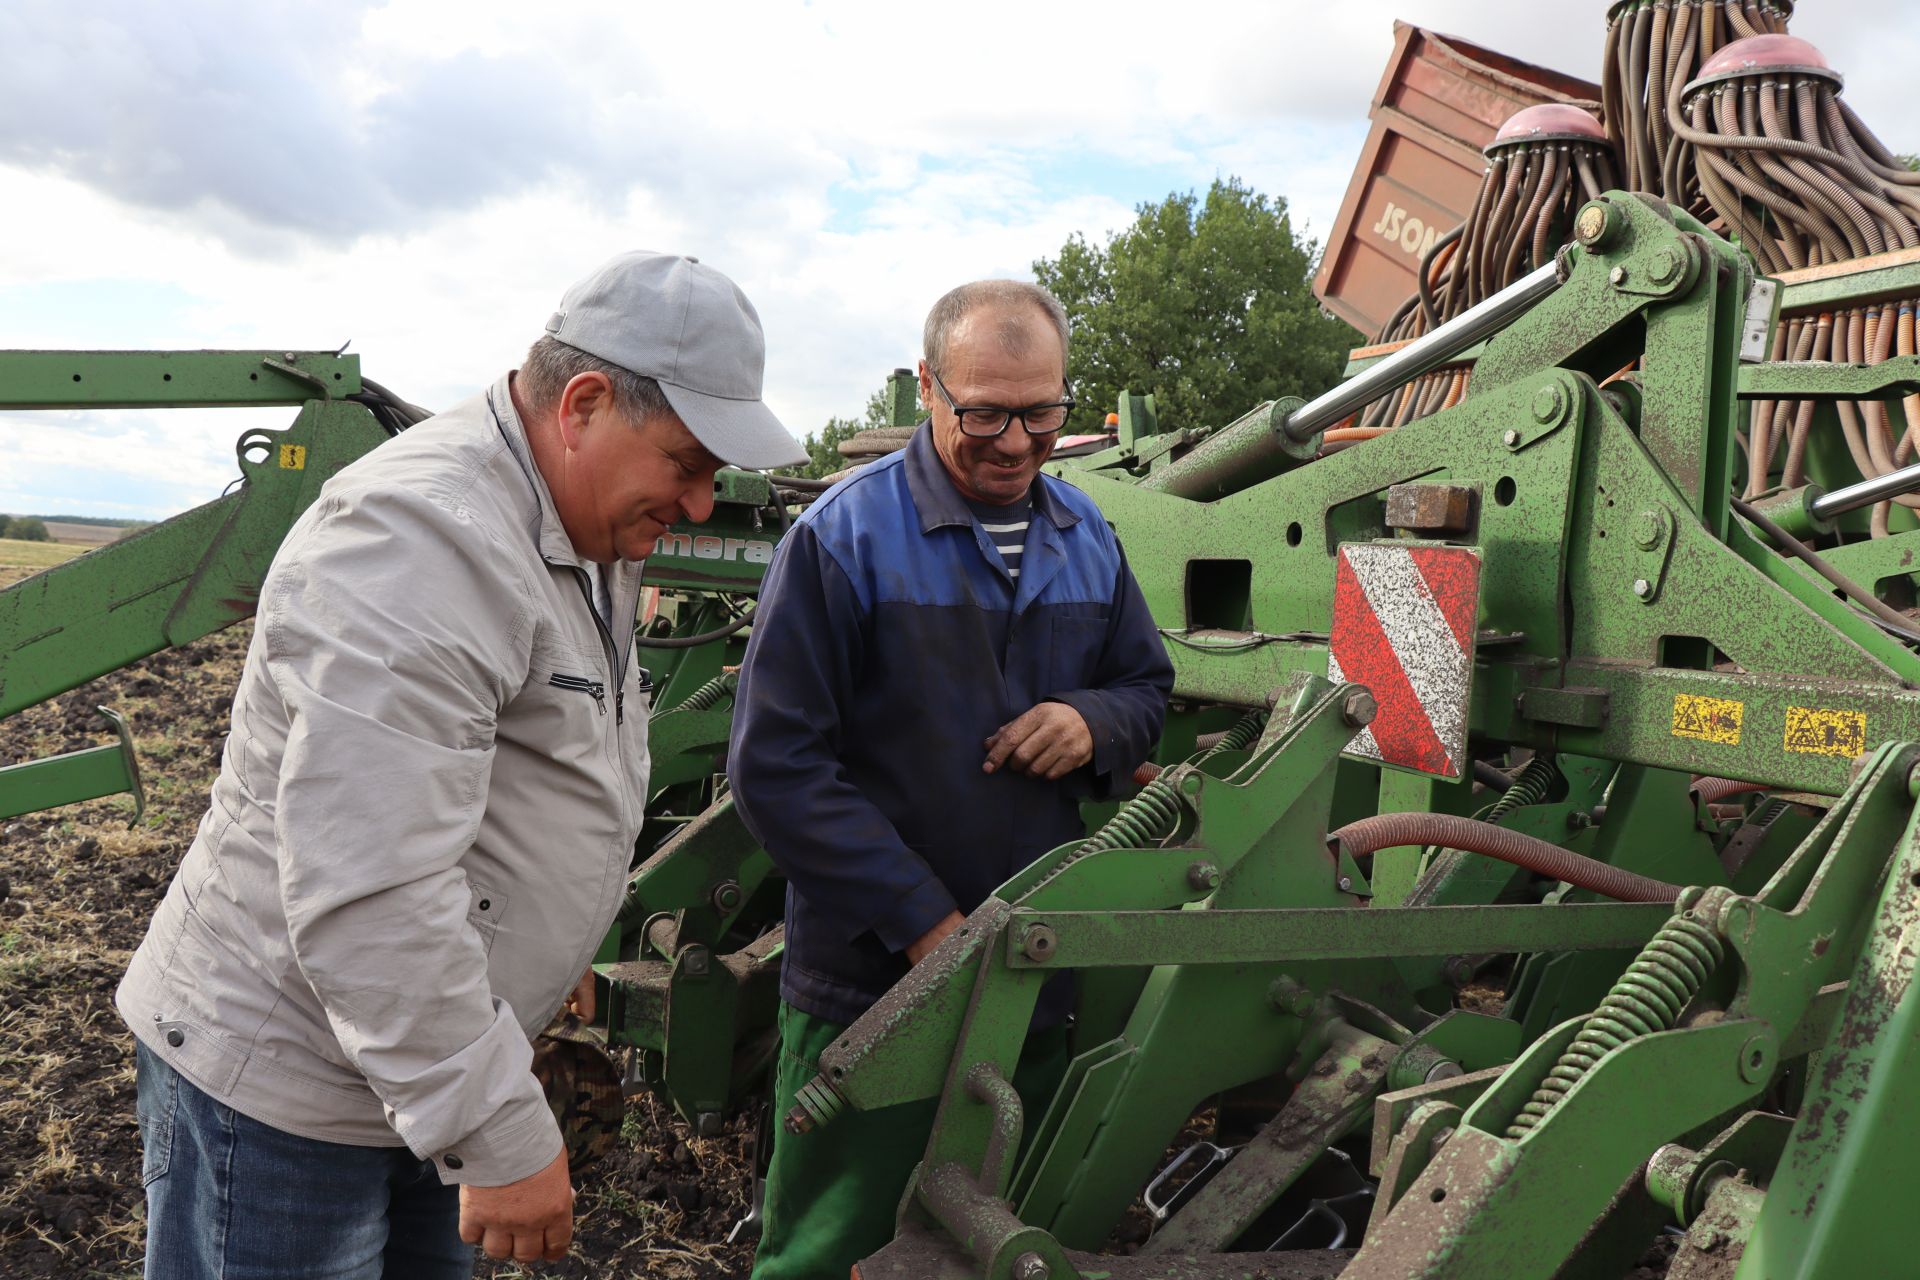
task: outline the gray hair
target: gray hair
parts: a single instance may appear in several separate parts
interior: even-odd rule
[[[1015,313],[1025,309],[1037,309],[1052,325],[1059,337],[1064,365],[1070,328],[1065,308],[1056,297],[1040,285],[1015,280],[991,279],[962,284],[939,299],[926,317],[922,346],[928,365],[938,371],[944,364],[951,333],[963,317],[979,307],[996,307],[1006,313],[996,328],[996,336],[1008,355],[1018,357],[1030,350],[1032,333],[1027,323]]]
[[[518,374],[517,386],[530,411],[544,411],[556,406],[570,379],[584,373],[600,373],[609,380],[613,408],[630,422],[642,426],[656,417],[671,416],[675,413],[654,378],[638,375],[547,335],[534,342]]]

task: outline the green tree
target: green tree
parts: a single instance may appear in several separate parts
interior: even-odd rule
[[[9,536],[8,532],[12,518],[8,515],[0,513],[0,538],[5,538]]]
[[[1337,382],[1355,335],[1346,325],[1323,312],[1310,290],[1318,246],[1293,232],[1285,198],[1262,196],[1231,177],[1215,181],[1202,199],[1190,191],[1140,205],[1135,222],[1098,247],[1076,232],[1055,257],[1034,262],[1035,277],[1065,304],[1074,328],[1068,370],[1078,404],[1073,428],[1095,430],[1125,391],[1153,394],[1162,427],[1223,425],[1264,401],[1287,395],[1310,397]]]
[[[862,431],[892,425],[889,419],[885,386],[871,395],[860,418],[832,416],[819,433],[809,432],[801,441],[809,456],[809,461],[797,467],[783,469],[784,473],[813,478],[821,478],[846,468],[851,462],[838,452],[837,445]]]
[[[7,524],[4,536],[14,540],[40,542],[52,542],[51,536],[44,522],[36,517],[26,517],[13,517]]]

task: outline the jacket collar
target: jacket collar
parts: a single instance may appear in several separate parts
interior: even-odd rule
[[[527,478],[536,507],[527,525],[543,558],[549,561],[584,569],[587,562],[575,550],[559,518],[548,486],[534,461],[524,424],[518,416],[510,389],[510,375],[503,375],[486,393],[488,407],[501,434]]]
[[[973,513],[948,474],[932,442],[930,419],[922,422],[908,444],[904,464],[909,489],[924,535],[937,528],[951,526],[971,527],[974,523]],[[1033,509],[1062,531],[1078,523],[1081,517],[1064,507],[1050,490],[1046,475],[1038,475],[1030,491]]]

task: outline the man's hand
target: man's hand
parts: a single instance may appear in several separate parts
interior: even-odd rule
[[[911,964],[916,964],[936,947],[938,943],[950,934],[964,922],[965,918],[961,913],[955,911],[950,913],[925,934],[907,947],[906,954]]]
[[[488,1257],[498,1260],[510,1258],[521,1263],[562,1260],[568,1252],[572,1237],[573,1190],[570,1181],[565,1149],[544,1169],[520,1181],[497,1187],[460,1186],[459,1237],[467,1243],[479,1244]]]
[[[570,1012],[578,1016],[582,1022],[591,1023],[594,1017],[596,1008],[595,975],[591,967],[584,974],[574,989],[568,996],[563,1005],[563,1012]]]
[[[1003,726],[985,741],[986,756],[982,771],[993,774],[1005,765],[1036,778],[1052,781],[1091,761],[1094,748],[1091,733],[1082,715],[1067,703],[1042,702]]]

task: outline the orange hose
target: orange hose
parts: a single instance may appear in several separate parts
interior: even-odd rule
[[[1327,430],[1322,436],[1323,443],[1355,442],[1373,439],[1390,432],[1394,428],[1386,427],[1342,427]]]
[[[1721,802],[1733,796],[1769,790],[1769,786],[1765,784],[1715,777],[1701,777],[1694,782],[1690,789],[1702,801],[1710,805]]]
[[[1617,900],[1632,902],[1673,902],[1682,887],[1621,869],[1513,830],[1461,816],[1427,812],[1398,812],[1378,815],[1351,823],[1330,834],[1329,844],[1359,859],[1388,847],[1435,844],[1500,860]]]

